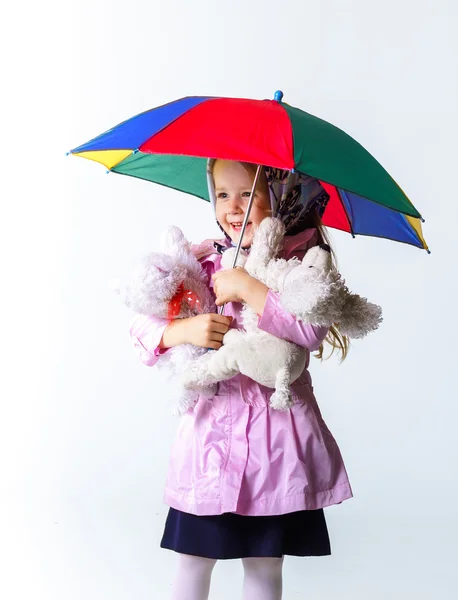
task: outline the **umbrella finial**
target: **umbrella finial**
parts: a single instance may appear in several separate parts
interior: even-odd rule
[[[281,90],[277,90],[274,95],[274,100],[278,102],[281,102],[284,94],[283,93]]]

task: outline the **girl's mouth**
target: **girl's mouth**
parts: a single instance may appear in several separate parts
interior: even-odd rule
[[[230,223],[231,230],[237,233],[240,233],[242,229],[243,223],[243,222],[236,223],[234,222],[235,223]],[[245,229],[245,232],[247,232],[251,226],[251,222],[248,222]]]

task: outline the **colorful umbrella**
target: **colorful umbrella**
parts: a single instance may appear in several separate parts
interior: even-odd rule
[[[206,176],[207,157],[241,161],[296,171],[317,178],[331,196],[322,219],[325,225],[357,235],[366,235],[387,238],[427,249],[421,226],[422,217],[400,187],[375,158],[350,136],[335,126],[306,112],[282,102],[283,92],[276,92],[274,100],[261,100],[214,97],[186,97],[134,116],[88,142],[72,150],[72,154],[102,163],[111,172],[133,176],[160,184],[209,200]]]

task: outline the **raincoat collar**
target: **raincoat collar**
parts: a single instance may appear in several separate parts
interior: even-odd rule
[[[311,246],[316,244],[317,236],[317,230],[314,228],[310,228],[292,236],[285,236],[283,243],[283,249],[282,253],[286,258],[295,252],[307,250]],[[216,246],[220,246],[222,249],[230,247],[230,243],[226,238],[220,239],[210,239],[204,240],[201,244],[193,245],[191,249],[198,260],[206,260],[214,262],[220,257],[221,253]]]

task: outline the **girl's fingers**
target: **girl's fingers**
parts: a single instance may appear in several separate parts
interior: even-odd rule
[[[211,341],[222,342],[224,335],[224,333],[212,332],[211,337]]]
[[[220,295],[216,294],[216,298],[215,303],[217,306],[222,306],[220,305],[225,304],[235,299],[231,296],[224,295]]]
[[[222,344],[221,342],[213,341],[209,341],[209,343],[205,346],[208,347],[210,349],[212,349],[217,350],[221,348]]]
[[[229,327],[227,325],[218,323],[213,323],[211,329],[212,333],[224,334],[228,331]]]
[[[216,314],[212,314],[211,316],[212,322],[216,324],[216,323],[226,325],[228,328],[232,320],[232,317],[223,315]]]

